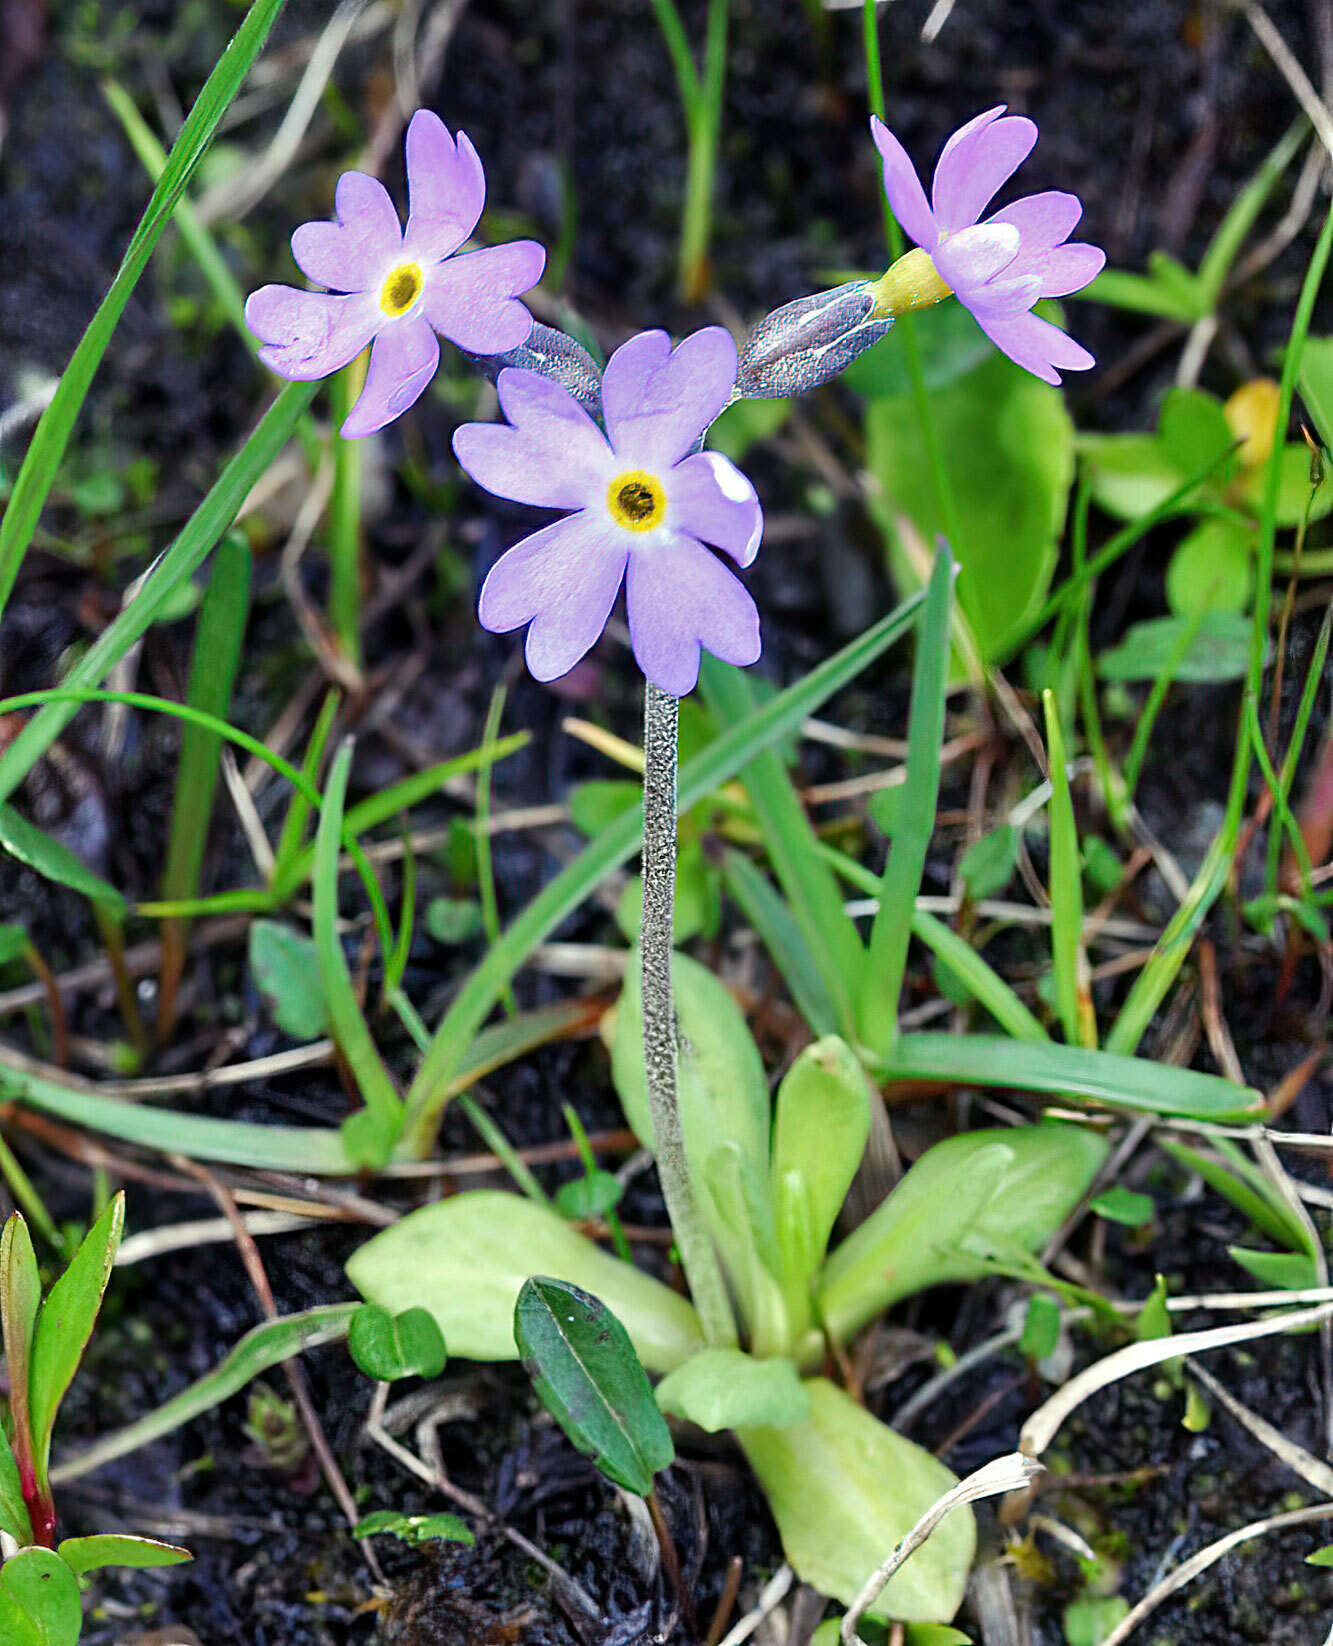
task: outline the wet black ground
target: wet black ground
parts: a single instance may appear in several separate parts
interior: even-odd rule
[[[879,258],[878,176],[866,129],[858,13],[829,12],[814,30],[799,0],[736,0],[714,243],[715,292],[730,308],[689,312],[673,296],[683,137],[667,55],[640,0],[475,0],[464,13],[431,104],[472,135],[487,163],[492,209],[521,212],[549,244],[558,234],[559,166],[573,171],[579,222],[565,295],[608,348],[635,328],[759,314]],[[633,1641],[671,1621],[659,1587],[636,1576],[630,1527],[611,1494],[535,1412],[517,1373],[450,1368],[477,1415],[441,1431],[450,1473],[560,1559],[603,1609],[609,1633],[580,1633],[536,1571],[497,1535],[428,1557],[378,1544],[396,1594],[385,1614],[365,1610],[371,1579],[327,1492],[260,1467],[245,1436],[243,1398],[66,1494],[68,1529],[121,1525],[180,1537],[200,1555],[184,1572],[107,1583],[85,1638],[103,1646],[164,1620],[188,1622],[206,1646],[339,1646],[381,1635],[390,1643]],[[1085,232],[1130,268],[1158,245],[1194,262],[1236,191],[1291,118],[1290,96],[1242,19],[1211,6],[959,0],[933,46],[918,40],[927,5],[897,0],[881,21],[892,126],[922,161],[961,119],[1000,100],[1032,113],[1043,131],[1023,188],[1076,187],[1086,202]],[[221,45],[219,7],[52,4],[45,51],[8,92],[10,131],[0,158],[0,412],[62,366],[113,271],[148,191],[96,83],[112,69],[158,126],[193,95]],[[147,550],[163,547],[271,392],[224,325],[181,314],[181,297],[201,298],[195,270],[168,238],[118,329],[81,431],[90,466],[153,458],[157,484],[132,523]],[[1143,1378],[1091,1401],[1061,1440],[1079,1476],[1164,1466],[1137,1490],[1088,1486],[1056,1509],[1124,1554],[1123,1594],[1141,1594],[1167,1553],[1191,1550],[1299,1488],[1223,1415],[1195,1437]],[[393,668],[424,641],[425,668],[382,727],[360,741],[356,779],[370,787],[477,740],[491,687],[513,664],[512,642],[483,635],[448,577],[471,583],[523,523],[461,490],[448,526],[449,565],[366,637],[370,664]],[[128,1270],[68,1416],[68,1446],[140,1414],[202,1372],[260,1315],[232,1250],[210,1247]],[[821,524],[802,507],[810,472],[763,448],[749,464],[780,536],[755,567],[770,674],[790,680],[888,605],[874,532],[852,515]],[[92,714],[81,716],[22,799],[133,898],[154,892],[174,773],[175,736],[143,717],[110,767]],[[122,538],[80,516],[62,491],[46,526],[95,556],[92,567],[34,553],[0,631],[0,690],[44,686],[108,616],[142,556],[107,570]],[[1286,1532],[1220,1567],[1144,1627],[1144,1641],[1313,1640],[1326,1630],[1333,1591],[1300,1557],[1327,1537]],[[1193,688],[1167,704],[1140,796],[1147,818],[1188,865],[1226,783],[1236,702],[1227,688]],[[673,1474],[666,1503],[705,1619],[734,1552],[756,1584],[780,1557],[764,1509],[732,1456],[689,1457]],[[1249,1076],[1270,1087],[1316,1039],[1317,969],[1307,963],[1279,1001],[1279,956],[1214,921],[1230,1025]],[[1113,1232],[1104,1276],[1121,1295],[1144,1296],[1159,1269],[1190,1291],[1237,1284],[1226,1211],[1173,1205],[1176,1180],[1161,1180],[1159,1225],[1147,1252]],[[323,211],[346,147],[320,118],[307,154],[255,212],[217,232],[243,285],[286,276],[289,227]],[[590,1127],[617,1123],[600,1052],[555,1048],[494,1084],[494,1112],[519,1144],[559,1137],[558,1102],[573,1095]],[[1105,388],[1150,324],[1074,303],[1074,325],[1104,365],[1070,393],[1080,427],[1145,427],[1174,367],[1174,349]],[[426,1493],[360,1437],[371,1390],[334,1347],[307,1357],[316,1408],[364,1506],[427,1507]],[[259,1056],[284,1044],[260,1014],[236,942],[194,962],[191,1008],[158,1069],[197,1067],[229,1024],[251,1028],[235,1055]],[[496,773],[497,806],[534,804],[606,768],[556,727],[570,705],[516,674],[506,724],[532,728],[534,743]],[[1281,344],[1313,239],[1309,225],[1290,250],[1227,301],[1231,324],[1203,379],[1222,394]],[[1312,1339],[1217,1358],[1212,1369],[1242,1398],[1316,1452],[1323,1426]],[[1038,1394],[1009,1357],[958,1386],[913,1432],[936,1447],[987,1400],[998,1403],[944,1456],[962,1470],[1009,1447]],[[405,561],[431,520],[401,479],[403,450],[448,483],[453,408],[436,396],[386,438],[390,496],[371,533],[381,567]],[[307,667],[268,555],[257,562],[259,597],[235,719],[260,734]],[[17,908],[58,971],[97,950],[82,902],[54,895],[9,861],[0,862],[0,911]],[[265,1258],[283,1311],[347,1295],[340,1265],[355,1236],[326,1231],[265,1242]],[[1099,646],[1161,606],[1162,545],[1151,542],[1103,583],[1094,639]],[[345,1100],[320,1072],[210,1101],[217,1112],[286,1120],[337,1120]],[[910,1316],[964,1350],[997,1328],[1004,1294],[984,1286],[917,1305]],[[905,694],[901,657],[889,657],[834,706],[844,724],[900,733]],[[557,865],[545,842],[510,834],[496,845],[501,907],[518,909]],[[418,939],[406,985],[429,1021],[470,956]],[[385,93],[384,37],[347,53],[337,84],[356,116],[373,115]],[[635,736],[636,686],[611,645],[584,681],[611,725]],[[183,677],[188,624],[149,634],[139,684],[175,693]],[[1034,1611],[1034,1646],[1057,1642],[1074,1569],[1056,1554],[1052,1583],[1018,1590]],[[130,1190],[134,1228],[212,1214],[209,1203],[140,1186]],[[206,885],[242,884],[253,871],[231,822],[216,829]],[[22,1143],[58,1207],[78,1210],[87,1174]],[[1303,63],[1318,63],[1317,7],[1288,2],[1270,12]],[[71,1029],[103,1040],[118,1033],[108,995],[78,996]],[[328,8],[294,0],[275,35],[276,52],[311,34]],[[1326,1131],[1332,1092],[1325,1074],[1303,1092],[1291,1124]],[[252,150],[272,134],[277,109],[226,137]],[[605,941],[606,914],[588,909],[562,935]],[[1315,611],[1296,621],[1293,680],[1319,621]],[[811,411],[825,429],[847,405],[836,390]],[[562,983],[524,978],[525,1003],[562,993]],[[925,1374],[911,1373],[881,1398],[892,1411]],[[451,889],[443,869],[425,863],[423,893]],[[445,1147],[472,1148],[465,1126],[450,1118]],[[682,7],[697,40],[703,6]]]

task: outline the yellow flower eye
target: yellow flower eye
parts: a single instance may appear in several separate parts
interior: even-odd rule
[[[638,532],[648,531],[661,524],[665,513],[666,501],[664,489],[657,478],[643,471],[626,471],[611,481],[607,493],[607,506],[613,520],[625,529]]]
[[[395,267],[386,278],[381,289],[380,300],[381,310],[392,319],[400,317],[413,307],[419,298],[424,286],[424,275],[418,263],[404,263]]]

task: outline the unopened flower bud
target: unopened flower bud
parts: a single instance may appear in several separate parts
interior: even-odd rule
[[[876,318],[874,290],[867,282],[855,282],[799,299],[769,314],[756,326],[741,354],[736,386],[737,397],[750,399],[783,397],[801,394],[839,375],[860,353],[886,335],[893,320]]]
[[[502,354],[484,357],[471,357],[476,368],[494,382],[502,369],[509,367],[536,372],[557,382],[596,418],[601,416],[601,373],[592,357],[584,347],[568,334],[535,322],[525,343]]]

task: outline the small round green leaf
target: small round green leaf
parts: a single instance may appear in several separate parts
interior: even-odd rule
[[[386,1382],[414,1376],[429,1378],[438,1376],[446,1364],[446,1344],[434,1317],[424,1308],[412,1308],[395,1316],[380,1306],[367,1304],[361,1307],[353,1317],[349,1331],[349,1350],[359,1369],[369,1377]]]
[[[354,1536],[361,1538],[377,1535],[391,1535],[412,1546],[429,1541],[452,1541],[471,1546],[476,1542],[473,1533],[458,1516],[447,1513],[424,1515],[407,1515],[391,1510],[378,1510],[362,1518],[354,1528]]]
[[[623,1187],[614,1174],[599,1168],[583,1176],[561,1185],[555,1196],[555,1206],[562,1216],[572,1221],[584,1221],[602,1218],[617,1207],[623,1195]]]

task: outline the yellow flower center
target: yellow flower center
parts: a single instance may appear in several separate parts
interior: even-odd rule
[[[952,290],[941,278],[929,254],[922,248],[913,248],[895,262],[879,280],[870,286],[876,300],[870,319],[894,318],[917,309],[935,305],[952,294]]]
[[[612,519],[625,529],[638,532],[650,531],[662,523],[667,502],[661,482],[654,476],[638,470],[624,472],[611,481],[607,493],[607,506]]]
[[[402,263],[390,271],[381,288],[380,301],[381,310],[390,318],[398,318],[408,312],[418,300],[424,287],[424,276],[419,263]]]

